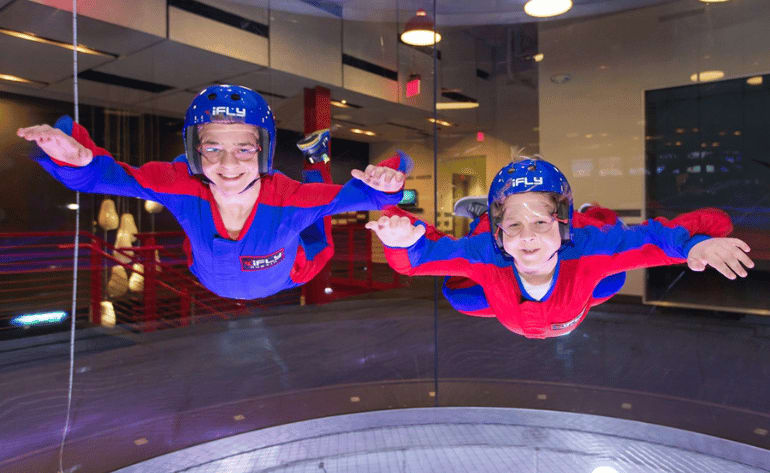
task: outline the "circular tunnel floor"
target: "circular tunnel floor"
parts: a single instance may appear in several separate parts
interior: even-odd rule
[[[210,442],[168,454],[119,470],[123,473],[136,472],[255,472],[295,473],[430,472],[453,473],[460,472],[606,473],[697,472],[741,473],[770,471],[770,451],[706,435],[633,421],[583,414],[510,408],[446,407],[388,410],[328,417],[263,429]]]

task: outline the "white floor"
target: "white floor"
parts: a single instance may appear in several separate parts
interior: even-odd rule
[[[770,451],[687,431],[624,420],[588,415],[536,410],[470,407],[389,410],[323,418],[265,429],[215,441],[163,456],[120,470],[121,473],[156,472],[235,473],[239,472],[312,473],[427,472],[445,473],[464,472],[600,473],[690,472],[740,473],[770,471]]]

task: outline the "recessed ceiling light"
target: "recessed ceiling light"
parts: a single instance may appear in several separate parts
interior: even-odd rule
[[[748,78],[746,81],[747,84],[754,86],[762,85],[763,83],[763,77],[761,76],[755,76]]]
[[[345,99],[338,100],[332,99],[331,98],[330,103],[331,105],[340,108],[354,108],[358,109],[363,107],[360,106],[350,102]]]
[[[17,76],[8,74],[0,74],[0,79],[5,81],[36,85],[47,86],[48,84],[43,82],[37,81],[32,80]]]
[[[543,61],[544,58],[544,54],[542,53],[538,53],[533,56],[533,60],[538,63]]]
[[[728,0],[699,0],[703,3],[724,3],[730,1]]]
[[[369,130],[365,130],[357,128],[352,128],[349,130],[353,133],[358,134],[363,134],[367,136],[376,136],[375,132]]]
[[[525,13],[531,16],[540,18],[551,17],[563,14],[570,10],[572,8],[573,4],[572,0],[529,0],[524,6]]]
[[[426,119],[431,123],[435,123],[439,125],[448,127],[453,126],[453,124],[447,121],[439,119],[435,119],[432,117],[430,117]]]
[[[692,74],[689,79],[693,82],[705,82],[712,81],[720,79],[724,77],[724,72],[720,70],[710,70],[708,71],[704,71]]]
[[[0,33],[17,38],[44,44],[51,45],[71,50],[73,50],[72,44],[49,39],[35,35],[30,33],[26,33],[0,28]],[[107,53],[95,50],[79,44],[76,48],[78,52],[86,54],[116,58],[117,56]]]
[[[451,110],[472,109],[480,107],[478,102],[436,102],[436,110]]]

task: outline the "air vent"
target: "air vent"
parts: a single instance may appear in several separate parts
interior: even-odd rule
[[[208,5],[198,1],[192,0],[168,0],[168,5],[208,19],[234,27],[269,39],[269,26]]]
[[[86,70],[77,75],[81,79],[138,90],[154,93],[166,92],[174,87],[125,77],[91,70]]]
[[[478,100],[474,98],[468,96],[456,91],[444,90],[441,95],[446,98],[460,102],[478,102]]]
[[[391,80],[398,81],[398,75],[397,71],[391,70],[358,58],[343,53],[342,58],[342,63],[346,65],[360,69],[386,78]]]

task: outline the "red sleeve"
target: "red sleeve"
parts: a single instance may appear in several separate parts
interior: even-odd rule
[[[680,226],[686,228],[692,237],[697,234],[715,237],[726,237],[734,230],[729,215],[721,209],[711,208],[705,208],[679,215],[670,221],[662,217],[654,219],[660,222],[664,225],[670,227]]]

